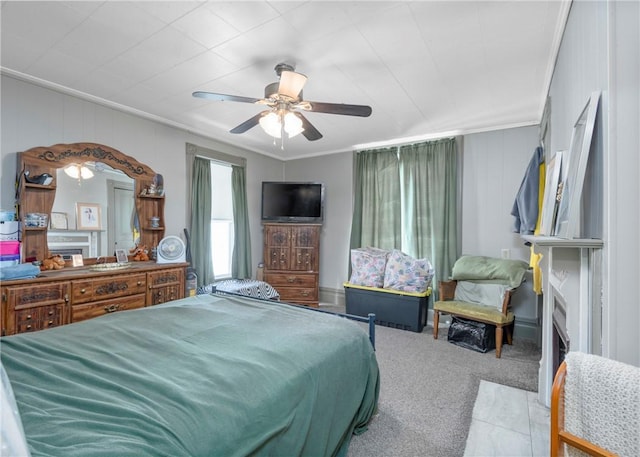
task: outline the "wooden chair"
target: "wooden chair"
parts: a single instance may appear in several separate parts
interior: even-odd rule
[[[637,428],[640,412],[640,369],[598,356],[580,353],[579,357],[595,359],[602,361],[604,368],[589,363],[583,365],[584,368],[574,368],[573,373],[580,373],[580,376],[595,379],[602,394],[620,399],[621,408],[611,408],[616,411],[614,415],[609,414],[601,408],[597,408],[597,423],[595,427],[592,413],[577,416],[591,422],[582,428],[598,434],[598,438],[577,435],[568,431],[565,426],[566,413],[571,407],[573,412],[584,411],[584,405],[572,405],[566,403],[565,390],[567,379],[567,360],[562,362],[555,376],[551,396],[550,427],[550,457],[563,456],[573,448],[592,456],[640,455],[640,441]],[[615,452],[604,448],[589,440],[598,439],[603,440],[602,429],[615,430],[612,448],[615,448]],[[588,402],[592,397],[580,394],[581,402]],[[589,369],[590,366],[596,366],[596,369]],[[620,380],[627,381],[622,384]]]
[[[500,358],[504,336],[503,327],[506,331],[506,336],[507,344],[511,345],[515,315],[509,309],[511,297],[514,289],[507,290],[504,296],[501,309],[492,306],[475,303],[454,300],[457,280],[439,281],[439,301],[434,303],[434,318],[433,333],[434,339],[438,338],[439,315],[442,313],[495,326],[496,358]]]

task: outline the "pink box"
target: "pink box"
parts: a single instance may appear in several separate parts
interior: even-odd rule
[[[20,242],[16,241],[0,241],[0,256],[12,255],[18,255],[19,257],[20,251]]]

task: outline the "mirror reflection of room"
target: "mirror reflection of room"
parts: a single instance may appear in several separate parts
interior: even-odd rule
[[[86,162],[57,169],[56,195],[52,212],[66,215],[68,230],[50,229],[48,235],[49,250],[52,254],[59,253],[66,257],[75,254],[81,254],[86,257],[112,256],[116,249],[131,249],[139,236],[139,224],[135,207],[134,190],[135,182],[121,171],[101,162]],[[78,219],[78,206],[79,202],[97,207],[100,211],[100,227],[88,229],[79,228]]]

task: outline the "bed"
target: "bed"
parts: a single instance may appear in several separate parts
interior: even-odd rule
[[[199,295],[153,307],[121,312],[44,331],[1,338],[1,361],[11,383],[27,442],[32,456],[155,456],[346,455],[351,436],[363,432],[376,409],[379,390],[379,374],[374,349],[363,326],[351,320],[282,303],[235,296]]]

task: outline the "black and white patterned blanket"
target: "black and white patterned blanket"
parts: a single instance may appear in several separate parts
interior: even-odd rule
[[[279,300],[280,297],[278,292],[269,284],[263,281],[248,279],[233,279],[229,280],[222,280],[199,288],[197,292],[199,294],[213,293],[217,291],[237,294],[252,297],[266,299]]]

